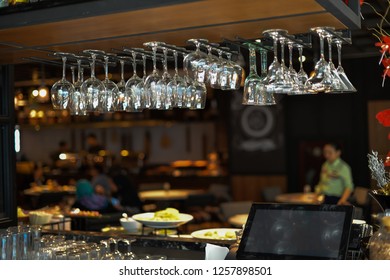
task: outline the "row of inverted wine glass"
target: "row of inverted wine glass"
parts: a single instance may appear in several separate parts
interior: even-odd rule
[[[243,99],[242,103],[246,105],[272,105],[276,104],[275,99],[273,94],[281,93],[293,95],[310,94],[321,92],[332,93],[351,92],[355,92],[356,90],[348,79],[341,65],[341,40],[337,38],[333,39],[331,34],[325,32],[320,28],[312,29],[319,34],[320,40],[320,50],[321,56],[320,61],[316,63],[313,73],[309,78],[303,69],[302,59],[303,45],[297,45],[299,53],[300,68],[298,72],[294,69],[292,62],[292,55],[293,49],[296,45],[293,41],[286,39],[285,30],[265,30],[273,39],[274,60],[267,69],[267,57],[265,49],[260,49],[261,59],[261,76],[257,75],[256,64],[256,50],[258,47],[254,44],[249,44],[250,62],[250,72],[245,81]],[[338,53],[338,68],[336,69],[332,61],[332,43],[337,45]],[[325,62],[324,49],[324,38],[327,38],[329,49],[329,62]],[[289,67],[287,67],[284,58],[284,51],[286,43],[289,51]],[[280,44],[281,50],[280,63],[278,59],[278,41]]]
[[[37,258],[41,260],[91,260],[114,259],[135,259],[135,255],[131,251],[131,243],[136,240],[122,239],[117,239],[111,238],[107,240],[103,240],[99,243],[87,242],[84,241],[66,240],[54,242],[44,236],[46,240],[41,242]],[[118,243],[123,243],[122,251],[118,251]]]
[[[225,90],[237,90],[240,88],[243,71],[243,68],[232,60],[232,53],[229,48],[221,47],[214,47],[214,44],[210,44],[206,39],[191,39],[187,41],[196,45],[196,50],[190,53],[184,57],[184,67],[192,72],[194,79],[201,83],[207,83],[211,88]],[[207,48],[207,53],[201,51],[201,47]],[[218,55],[217,57],[212,53],[216,51]],[[225,54],[226,58],[223,57]]]
[[[318,34],[320,41],[320,59],[316,64],[309,78],[303,71],[302,64],[302,46],[298,46],[300,57],[299,59],[301,63],[299,72],[297,74],[292,65],[292,51],[295,44],[286,35],[287,31],[279,29],[269,30],[263,32],[273,39],[274,51],[274,59],[268,70],[267,80],[265,80],[267,92],[276,93],[299,94],[306,94],[322,92],[354,92],[356,90],[346,76],[341,64],[341,46],[342,40],[338,37],[334,37],[334,28],[330,27],[317,27],[310,30]],[[332,61],[332,44],[336,44],[338,51],[338,57],[339,63],[337,70]],[[324,54],[324,40],[326,37],[329,47],[329,62],[326,62]],[[286,44],[289,50],[289,67],[287,68],[284,59],[284,50]],[[281,44],[281,58],[279,63],[278,59],[277,50],[278,42]]]
[[[164,72],[160,77],[156,68],[156,59],[154,54],[153,59],[153,72],[148,76],[146,76],[146,57],[143,55],[144,73],[143,79],[137,76],[135,59],[133,59],[133,65],[134,75],[125,83],[124,76],[123,70],[124,60],[120,59],[121,65],[121,81],[117,84],[109,80],[107,60],[105,67],[106,77],[102,82],[95,77],[94,64],[96,56],[92,54],[91,71],[91,77],[84,82],[81,74],[82,70],[79,62],[79,73],[77,82],[73,85],[65,79],[65,69],[66,57],[63,57],[63,78],[52,86],[51,93],[51,97],[54,109],[70,109],[71,113],[77,115],[85,114],[90,111],[104,112],[121,111],[140,111],[143,109],[170,109],[175,107],[180,108],[203,109],[205,105],[206,97],[206,88],[204,84],[196,82],[189,77],[187,72],[185,78],[178,76],[177,59],[177,52],[174,52],[175,64],[175,73],[173,77],[168,73],[167,62],[167,50],[164,50],[164,58],[163,60]]]

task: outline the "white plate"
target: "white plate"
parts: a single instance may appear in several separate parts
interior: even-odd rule
[[[154,217],[155,213],[153,212],[148,212],[146,213],[136,214],[132,216],[133,219],[141,223],[145,226],[155,228],[174,228],[184,224],[192,220],[193,219],[193,215],[187,214],[179,213],[179,219],[177,220],[162,221],[158,221],[150,220]]]
[[[213,228],[209,229],[205,229],[196,231],[191,233],[191,236],[195,238],[205,239],[220,240],[236,240],[235,233],[236,232],[240,230],[241,229],[233,228]],[[230,238],[231,237],[226,237],[226,232],[230,232],[234,233],[234,237]]]

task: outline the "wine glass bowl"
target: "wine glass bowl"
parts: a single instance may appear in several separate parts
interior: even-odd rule
[[[326,34],[326,29],[331,30],[335,29],[331,27],[315,27],[310,29],[312,33],[313,32],[317,33],[320,39],[320,58],[315,65],[314,70],[311,74],[305,85],[305,86],[309,92],[315,93],[328,91],[331,87],[332,83],[332,78],[330,70],[328,63],[325,59],[324,50],[324,41]]]
[[[81,88],[83,81],[83,71],[82,60],[85,60],[86,58],[81,56],[77,56],[75,55],[74,57],[77,61],[77,67],[78,71],[77,75],[77,79],[73,85],[74,85],[74,92],[70,96],[69,104],[68,108],[70,112],[71,115],[86,115],[86,108],[85,99],[82,93],[81,92]]]
[[[99,111],[99,99],[101,99],[101,96],[105,94],[105,86],[100,80],[95,77],[95,66],[96,58],[97,54],[101,54],[102,52],[98,50],[84,50],[83,52],[90,55],[91,57],[90,68],[91,66],[91,77],[85,80],[81,86],[81,92],[85,98],[86,108],[87,112],[95,112]]]
[[[69,100],[70,96],[73,95],[75,89],[72,83],[66,80],[66,65],[67,57],[72,54],[68,53],[58,52],[53,54],[56,56],[60,56],[62,58],[63,66],[63,70],[62,77],[60,80],[53,84],[51,88],[51,98],[53,109],[61,110],[66,109],[68,108]]]
[[[113,61],[109,61],[110,57],[114,57],[117,55],[109,53],[107,53],[103,55],[105,66],[105,78],[102,82],[105,88],[104,95],[101,95],[100,97],[99,104],[100,102],[99,108],[101,112],[113,112],[114,110],[115,104],[115,100],[118,98],[119,92],[118,86],[114,82],[109,79],[108,66],[109,68],[109,62]]]

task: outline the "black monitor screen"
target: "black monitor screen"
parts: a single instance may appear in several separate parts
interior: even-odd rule
[[[274,259],[341,259],[345,258],[352,219],[352,207],[347,206],[325,205],[270,204],[261,204],[259,203],[252,206],[237,254],[238,258],[260,258],[264,257]]]

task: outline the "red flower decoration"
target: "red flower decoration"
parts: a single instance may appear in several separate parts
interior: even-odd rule
[[[345,4],[348,5],[349,4],[349,0],[344,0]],[[364,0],[360,0],[360,7],[364,2]]]
[[[381,111],[376,114],[376,118],[382,125],[386,127],[390,126],[390,109],[386,109],[386,110]]]
[[[379,42],[375,43],[375,47],[376,46],[381,48],[380,52],[383,53],[389,52],[390,54],[390,37],[388,36],[383,36],[382,38],[382,42]]]
[[[382,87],[384,87],[384,83],[387,75],[388,76],[390,77],[390,58],[384,58],[383,60],[382,58],[382,63],[385,69],[384,70],[383,76]]]

